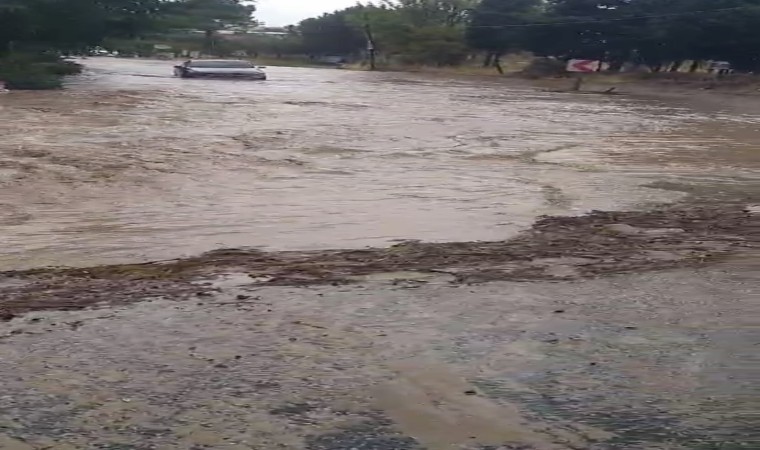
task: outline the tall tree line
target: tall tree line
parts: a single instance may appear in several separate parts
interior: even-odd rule
[[[539,55],[567,58],[577,57],[606,60],[614,70],[626,62],[644,63],[656,69],[674,61],[673,67],[683,60],[728,60],[738,69],[747,70],[760,69],[760,0],[483,0],[474,11],[467,33],[468,41],[473,48],[502,54],[514,49],[531,51]]]
[[[442,64],[457,64],[474,52],[484,53],[493,59],[510,52],[529,51],[537,55],[561,58],[585,58],[606,60],[614,70],[627,62],[645,64],[656,70],[666,67],[678,68],[685,60],[727,60],[738,70],[760,71],[760,0],[384,0],[378,4],[360,5],[304,21],[298,26],[304,50],[311,53],[360,53],[366,45],[365,29],[371,27],[379,51],[408,62]]]
[[[254,10],[253,2],[241,0],[0,0],[0,55],[13,52],[72,51],[98,45],[106,38],[112,37],[132,39],[147,33],[164,32],[171,29],[186,29],[201,30],[209,37],[220,29],[233,24],[242,24],[252,21],[251,16]]]

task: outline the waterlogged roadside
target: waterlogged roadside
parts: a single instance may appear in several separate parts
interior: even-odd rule
[[[565,281],[458,283],[448,274],[399,272],[366,276],[345,286],[270,286],[242,271],[194,279],[194,290],[163,292],[144,282],[141,303],[80,311],[35,311],[0,325],[4,394],[0,399],[0,441],[7,449],[231,449],[386,450],[556,450],[685,450],[750,449],[757,441],[755,386],[752,381],[757,333],[749,312],[758,293],[757,264],[753,270],[745,258],[731,258],[690,268]],[[105,288],[119,299],[124,287],[90,281],[85,296]]]
[[[548,217],[537,222],[532,229],[508,241],[447,243],[443,244],[412,242],[398,244],[389,248],[288,252],[265,252],[241,249],[219,250],[193,258],[142,264],[102,266],[81,269],[63,268],[46,268],[4,273],[7,285],[0,284],[0,314],[7,318],[35,309],[81,309],[103,302],[115,303],[140,301],[145,298],[193,294],[204,295],[215,289],[213,283],[201,289],[196,286],[197,278],[239,272],[247,284],[268,285],[299,285],[342,284],[360,281],[364,277],[382,273],[411,272],[449,275],[454,283],[469,283],[499,280],[570,280],[630,272],[652,271],[685,266],[698,266],[729,257],[756,251],[759,243],[760,216],[755,205],[737,203],[718,205],[689,205],[673,206],[645,212],[597,212],[579,217]]]
[[[0,449],[197,450],[201,449],[410,450],[728,450],[757,448],[757,314],[760,233],[754,117],[724,110],[696,113],[685,105],[666,107],[612,99],[588,100],[457,80],[427,80],[396,74],[281,72],[286,79],[254,93],[251,86],[196,84],[193,93],[161,74],[158,62],[115,62],[60,98],[75,101],[72,112],[36,98],[15,96],[0,111],[22,120],[0,123],[1,237],[5,252],[0,263],[0,378]]]
[[[753,350],[757,336],[749,313],[758,290],[760,206],[744,203],[698,204],[692,203],[645,212],[597,212],[587,216],[544,218],[512,241],[439,244],[410,242],[383,249],[286,252],[223,250],[184,260],[75,269],[42,269],[3,273],[0,282],[0,349],[7,364],[0,366],[6,394],[0,398],[0,444],[10,449],[151,448],[193,450],[201,448],[339,450],[362,448],[377,450],[690,450],[745,449],[757,442],[752,374],[758,362]]]

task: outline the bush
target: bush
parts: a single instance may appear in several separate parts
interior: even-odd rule
[[[83,68],[78,64],[67,61],[62,61],[57,55],[45,54],[33,54],[24,53],[20,54],[14,54],[0,60],[0,80],[5,82],[7,88],[13,90],[44,90],[62,88],[62,76],[80,74]]]
[[[70,61],[57,61],[59,62],[43,63],[34,64],[35,67],[48,74],[59,76],[67,76],[80,74],[83,70],[81,65]]]
[[[460,64],[466,59],[468,52],[460,30],[446,27],[421,27],[413,30],[403,36],[396,37],[397,41],[388,46],[389,53],[395,55],[404,64],[410,65],[437,66],[455,66]]]
[[[7,89],[14,90],[42,90],[57,89],[62,87],[61,77],[56,75],[39,71],[26,71],[4,72],[0,68],[0,80],[5,81]]]

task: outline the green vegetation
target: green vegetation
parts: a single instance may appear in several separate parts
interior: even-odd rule
[[[439,66],[460,64],[468,58],[470,52],[465,39],[465,32],[470,13],[477,4],[478,0],[399,0],[394,2],[386,0],[378,6],[367,6],[359,5],[315,18],[304,20],[295,28],[296,51],[313,56],[335,55],[351,59],[362,58],[368,47],[368,37],[372,40],[379,53],[383,55],[386,62],[393,62]]]
[[[702,60],[727,61],[738,71],[751,72],[760,70],[760,34],[756,31],[760,24],[760,0],[401,0],[385,0],[376,5],[359,5],[301,22],[296,28],[291,48],[293,52],[322,55],[326,54],[362,58],[367,48],[367,31],[371,32],[376,49],[384,61],[442,66],[459,64],[481,55],[483,65],[499,67],[502,55],[525,52],[562,61],[571,58],[597,59],[607,62],[612,71],[627,65],[645,67],[654,72],[662,71],[697,70]]]
[[[0,0],[0,78],[14,87],[57,87],[63,74],[76,72],[76,68],[49,59],[55,55],[85,52],[99,45],[129,56],[177,56],[189,52],[217,56],[245,55],[293,65],[352,63],[364,64],[370,54],[377,64],[436,67],[494,67],[502,72],[516,54],[541,57],[530,64],[519,64],[535,76],[560,74],[567,58],[603,60],[611,72],[624,68],[657,72],[696,71],[705,67],[704,61],[727,61],[735,71],[751,73],[760,69],[760,0],[378,0],[322,15],[283,29],[252,32],[254,1],[238,0]]]
[[[61,87],[61,77],[67,75],[73,75],[81,72],[81,66],[73,62],[63,61],[55,54],[15,53],[3,58],[0,62],[0,79],[5,83],[7,88],[17,90],[40,89],[55,89]]]
[[[79,72],[78,66],[61,61],[60,55],[85,53],[109,40],[122,43],[135,49],[134,54],[150,54],[154,46],[142,41],[147,38],[166,35],[173,32],[200,32],[204,50],[213,51],[219,30],[232,26],[250,24],[254,9],[253,2],[240,0],[0,0],[0,80],[5,81],[10,89],[46,89],[60,87],[62,76]]]
[[[161,16],[157,24],[162,32],[181,31],[193,30],[202,33],[203,37],[202,51],[211,54],[216,53],[216,47],[221,44],[217,33],[224,29],[229,29],[233,27],[245,27],[252,23],[252,15],[255,9],[250,3],[239,0],[177,0],[162,2],[160,10]]]
[[[40,90],[57,89],[62,86],[61,78],[42,70],[35,70],[27,68],[20,70],[11,68],[0,72],[0,77],[5,83],[5,88],[13,90]]]

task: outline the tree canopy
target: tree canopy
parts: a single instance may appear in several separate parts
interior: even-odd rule
[[[645,63],[653,66],[690,59],[728,60],[736,67],[748,70],[759,69],[760,35],[754,31],[760,24],[760,0],[549,0],[543,1],[521,0],[483,0],[476,9],[468,30],[474,47],[485,50],[499,49],[504,50],[517,49],[531,51],[537,54],[565,58],[575,57],[606,60],[615,68],[627,61]],[[510,10],[504,15],[504,8]]]
[[[739,71],[760,71],[760,0],[376,0],[302,21],[288,32],[286,37],[271,38],[271,48],[296,54],[349,56],[362,54],[367,50],[368,33],[372,36],[375,49],[387,58],[415,64],[448,65],[458,64],[476,54],[486,54],[497,61],[500,54],[523,51],[559,59],[582,58],[606,60],[614,70],[627,62],[647,65],[655,69],[667,66],[677,67],[685,60],[727,60]],[[171,31],[198,32],[205,36],[206,49],[214,49],[217,32],[226,29],[245,30],[251,22],[255,2],[242,0],[0,0],[0,54],[15,50],[74,50],[97,45],[106,38],[132,39],[149,34],[165,34]]]
[[[0,53],[16,50],[75,50],[97,45],[107,37],[134,38],[146,32],[164,31],[171,28],[194,29],[210,34],[228,26],[250,23],[253,10],[253,2],[240,0],[0,0]]]
[[[361,18],[366,8],[361,6],[356,6],[315,18],[306,19],[299,24],[298,30],[302,40],[302,51],[311,54],[331,54],[344,55],[353,53],[360,49],[365,48],[367,42],[365,34],[357,20]]]
[[[310,54],[332,54],[347,55],[361,53],[367,49],[368,39],[367,32],[371,33],[376,48],[387,55],[396,56],[406,61],[427,64],[453,64],[461,61],[468,54],[463,32],[470,12],[478,0],[384,0],[371,5],[356,4],[356,6],[302,21],[296,28],[302,40],[302,50]]]
[[[561,59],[574,58],[604,59],[615,69],[625,62],[645,64],[656,68],[668,63],[689,60],[726,60],[739,70],[760,70],[760,0],[384,0],[373,5],[360,5],[304,21],[299,26],[305,49],[311,53],[359,53],[365,48],[364,26],[371,26],[378,49],[386,55],[421,63],[456,64],[469,54],[481,52],[497,55],[510,52],[525,51]]]

